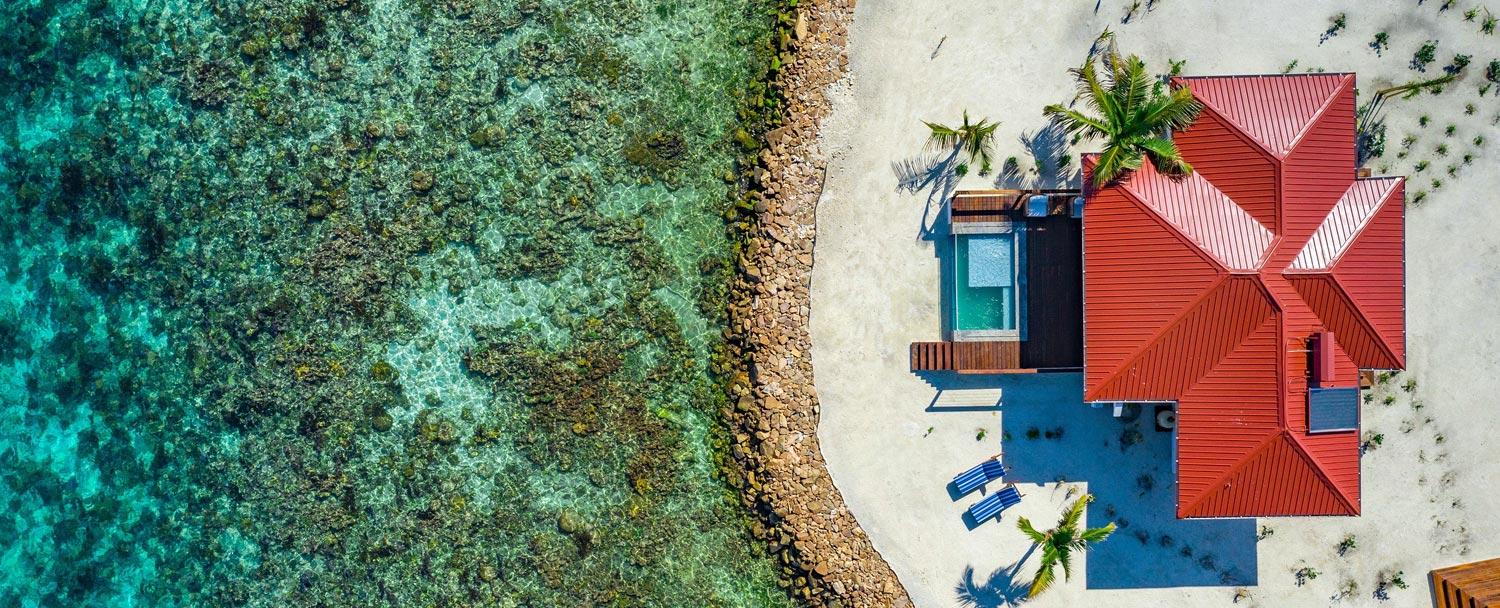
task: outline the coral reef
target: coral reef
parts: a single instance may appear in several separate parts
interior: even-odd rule
[[[11,32],[0,44],[7,85],[0,102],[11,119],[0,131],[0,324],[0,499],[15,516],[0,525],[7,563],[0,577],[0,600],[21,605],[774,606],[794,602],[721,475],[728,438],[719,414],[728,402],[709,365],[722,340],[735,247],[724,224],[744,187],[745,139],[758,137],[777,108],[762,81],[776,60],[769,8],[756,0],[670,2],[499,0],[297,0],[104,2],[40,0],[0,6]]]

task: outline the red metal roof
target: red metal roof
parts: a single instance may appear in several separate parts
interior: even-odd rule
[[[1196,173],[1178,181],[1158,174],[1150,164],[1109,186],[1090,192],[1085,217],[1085,400],[1177,400],[1178,517],[1220,517],[1357,514],[1359,510],[1359,432],[1308,433],[1305,407],[1309,376],[1307,339],[1317,331],[1333,332],[1333,379],[1337,385],[1356,386],[1358,370],[1404,368],[1403,179],[1355,179],[1353,74],[1179,78],[1174,83],[1190,88],[1206,108],[1192,126],[1173,137]]]

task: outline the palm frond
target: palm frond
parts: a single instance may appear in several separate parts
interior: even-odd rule
[[[1141,163],[1141,156],[1137,154],[1132,154],[1129,148],[1123,145],[1110,145],[1096,157],[1092,175],[1095,187],[1102,187],[1118,178],[1127,171],[1138,168]]]
[[[1053,566],[1049,564],[1045,564],[1038,569],[1028,591],[1028,597],[1035,597],[1049,588],[1054,581],[1055,577]]]
[[[1106,539],[1114,532],[1116,528],[1115,524],[1111,522],[1102,527],[1087,529],[1078,536],[1078,540],[1086,544],[1100,542]]]
[[[1190,90],[1185,87],[1180,87],[1148,104],[1147,109],[1143,113],[1140,122],[1152,133],[1159,133],[1164,130],[1180,130],[1188,127],[1196,118],[1202,109],[1202,105],[1193,98]]]
[[[1062,517],[1057,528],[1070,530],[1077,527],[1083,516],[1088,503],[1092,502],[1093,498],[1092,494],[1085,494],[1074,502]]]
[[[1044,107],[1043,114],[1052,118],[1070,135],[1079,135],[1091,138],[1107,137],[1109,127],[1103,120],[1055,104]]]
[[[1179,177],[1189,175],[1192,171],[1192,167],[1181,155],[1179,150],[1172,140],[1164,138],[1151,138],[1142,140],[1136,143],[1150,160],[1155,168],[1164,175]]]
[[[1059,549],[1057,563],[1061,565],[1065,576],[1065,580],[1071,580],[1071,563],[1072,551],[1070,547],[1065,546]]]
[[[1017,523],[1017,528],[1021,531],[1034,542],[1040,544],[1045,543],[1046,539],[1046,535],[1035,529],[1026,517],[1019,517]]]

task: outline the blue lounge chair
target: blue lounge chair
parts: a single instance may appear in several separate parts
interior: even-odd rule
[[[986,497],[969,508],[968,513],[976,524],[982,523],[992,518],[997,518],[1004,510],[1021,502],[1021,493],[1013,486],[1007,486],[1000,491]]]
[[[993,457],[954,477],[953,483],[957,491],[958,496],[963,496],[977,489],[990,480],[1002,477],[1004,473],[1004,466]]]

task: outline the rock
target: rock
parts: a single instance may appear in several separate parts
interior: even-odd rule
[[[392,429],[394,421],[392,417],[384,411],[380,411],[371,418],[371,428],[377,432],[383,433]]]
[[[419,169],[412,172],[410,180],[410,186],[412,190],[418,193],[425,193],[431,190],[435,184],[435,178],[431,172],[425,170]]]
[[[573,535],[584,529],[583,526],[577,515],[569,510],[564,510],[559,513],[557,523],[559,530],[565,534]]]

